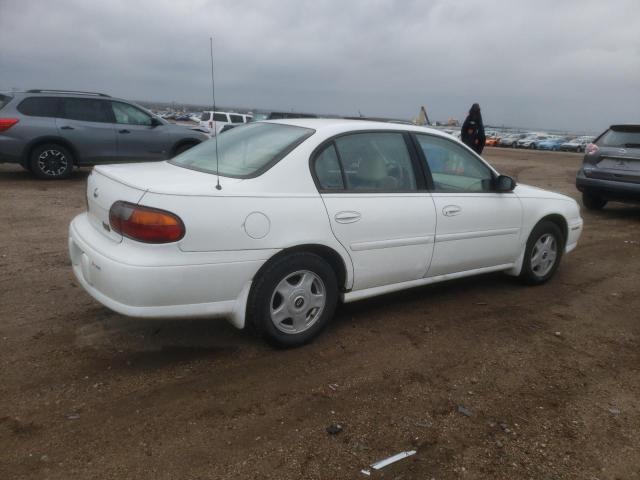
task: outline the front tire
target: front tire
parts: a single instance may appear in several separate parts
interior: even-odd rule
[[[545,283],[553,276],[559,265],[564,249],[565,239],[559,227],[554,223],[550,221],[541,221],[533,230],[527,242],[520,279],[525,283],[531,285],[539,285]]]
[[[46,180],[56,180],[68,178],[71,174],[73,169],[74,160],[68,149],[58,144],[51,143],[37,146],[32,151],[29,158],[29,169],[36,177]]]
[[[289,348],[304,345],[316,337],[326,326],[333,316],[337,302],[338,290],[336,274],[328,263],[318,255],[302,252],[289,254],[281,257],[268,266],[254,283],[247,308],[248,321],[253,330],[273,345],[282,348]]]
[[[601,210],[607,204],[607,200],[595,194],[587,192],[583,192],[582,196],[583,204],[588,210]]]

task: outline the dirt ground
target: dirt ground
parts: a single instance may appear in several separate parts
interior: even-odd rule
[[[639,479],[640,471],[640,207],[612,204],[599,213],[583,212],[586,230],[576,251],[565,257],[554,279],[541,287],[525,287],[501,273],[426,287],[342,307],[330,328],[311,346],[280,352],[220,321],[146,321],[130,319],[107,310],[89,297],[74,281],[67,254],[67,227],[72,217],[85,209],[84,191],[87,171],[61,182],[37,182],[18,167],[2,165],[0,177],[0,479],[366,479],[360,470],[373,462],[404,450],[417,450],[416,454],[372,475],[376,479]],[[579,197],[572,182],[582,157],[574,154],[488,149],[485,156],[504,172],[524,182]],[[325,429],[336,422],[344,427],[341,433],[329,435]]]

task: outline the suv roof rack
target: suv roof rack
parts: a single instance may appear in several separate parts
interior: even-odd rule
[[[105,97],[111,97],[111,96],[103,93],[68,90],[44,89],[43,89],[31,89],[26,91],[29,93],[55,93],[76,94],[89,95]]]

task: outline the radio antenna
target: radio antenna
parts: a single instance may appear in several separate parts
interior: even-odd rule
[[[210,48],[211,70],[212,101],[213,101],[212,121],[215,137],[214,141],[215,143],[216,165],[217,182],[215,188],[220,191],[222,188],[220,184],[219,166],[218,145],[218,140],[217,123],[215,119],[216,106],[215,95],[214,69],[213,50],[213,38],[211,35],[210,40]]]

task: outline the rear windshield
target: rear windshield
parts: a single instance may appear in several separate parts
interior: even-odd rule
[[[267,123],[250,123],[226,131],[218,136],[217,147],[219,175],[237,178],[248,178],[260,175],[312,134],[314,130],[295,126]],[[216,139],[211,139],[192,148],[172,159],[170,163],[187,168],[214,174],[216,173]]]
[[[624,128],[610,129],[597,141],[598,146],[623,148],[640,148],[640,127],[622,127]]]
[[[0,94],[0,109],[1,109],[13,98],[9,96],[7,96],[9,95]]]

